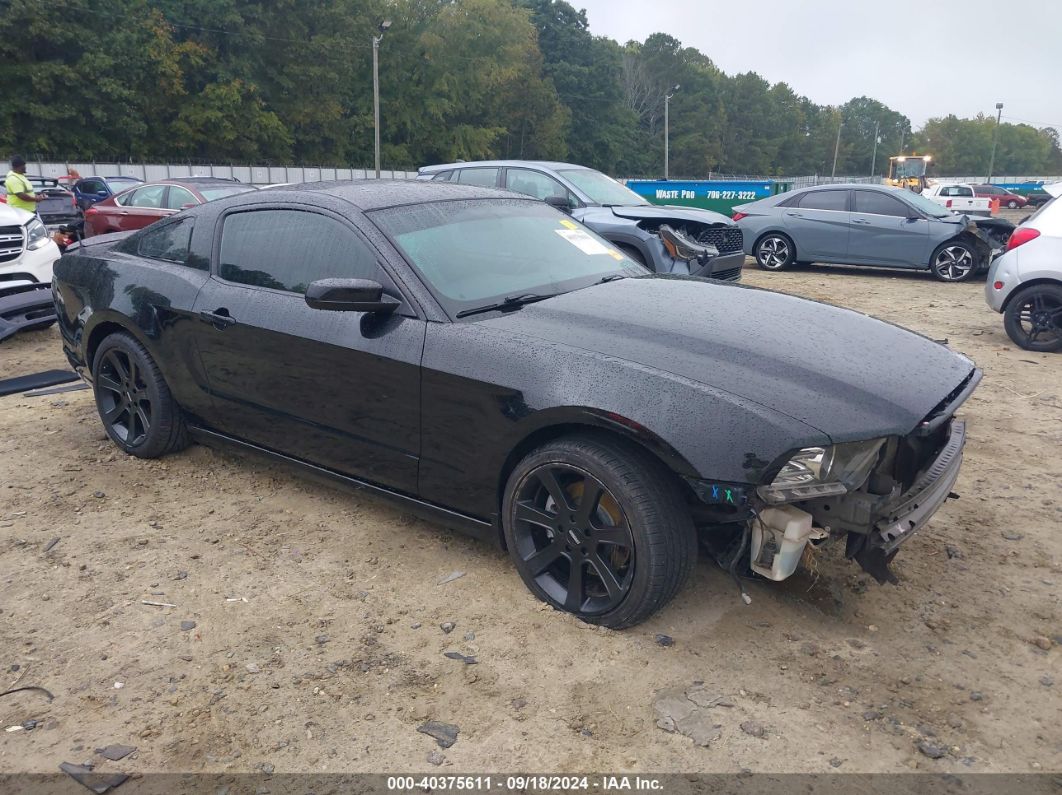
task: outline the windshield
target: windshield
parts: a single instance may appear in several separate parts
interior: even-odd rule
[[[638,276],[649,273],[604,240],[550,206],[535,201],[491,199],[441,202],[390,208],[369,213],[372,219],[406,256],[451,315],[529,293],[550,296],[585,287],[611,276]]]
[[[894,178],[915,177],[920,177],[925,175],[927,168],[927,162],[920,157],[915,158],[908,158],[904,160],[893,160],[893,166],[894,170],[893,174]]]
[[[200,187],[198,191],[202,194],[206,201],[210,201],[247,192],[255,189],[245,185],[231,185],[233,186],[213,187]]]
[[[923,213],[933,217],[946,217],[954,214],[953,212],[931,200],[919,194],[909,191],[902,191],[903,198]]]
[[[589,169],[566,169],[556,171],[573,184],[591,199],[593,203],[607,206],[612,205],[622,206],[637,205],[648,205],[647,200],[615,180],[597,171]]]

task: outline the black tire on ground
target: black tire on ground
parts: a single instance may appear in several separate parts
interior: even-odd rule
[[[930,262],[930,271],[938,280],[946,282],[962,282],[971,278],[979,271],[978,253],[971,244],[961,240],[952,240],[942,244],[933,252]]]
[[[657,460],[627,441],[590,435],[559,438],[532,451],[515,467],[504,489],[502,522],[508,550],[525,584],[538,598],[589,623],[620,629],[640,623],[667,604],[686,582],[697,557],[696,534],[688,508],[674,476]]]
[[[1004,313],[1004,328],[1013,342],[1023,349],[1040,352],[1053,352],[1062,350],[1062,285],[1050,284],[1037,284],[1020,290],[1011,298]]]
[[[127,453],[142,458],[154,458],[183,449],[188,445],[188,434],[182,411],[176,402],[152,357],[138,341],[126,333],[112,333],[100,343],[93,359],[92,372],[96,405],[106,432],[118,447]]]
[[[781,233],[771,232],[760,238],[754,246],[753,254],[759,267],[769,271],[783,271],[793,265],[796,260],[796,248],[791,238]]]

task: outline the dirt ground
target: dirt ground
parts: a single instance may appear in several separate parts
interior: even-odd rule
[[[705,559],[680,597],[648,623],[621,633],[589,627],[532,599],[503,553],[411,517],[383,501],[331,489],[255,460],[198,447],[154,463],[126,457],[106,441],[88,390],[41,398],[0,397],[0,687],[38,685],[54,693],[54,702],[31,690],[0,698],[0,730],[37,720],[32,730],[0,731],[0,772],[55,771],[59,762],[94,760],[100,771],[453,772],[886,771],[1025,772],[1062,770],[1062,609],[1062,358],[1014,348],[982,298],[983,282],[943,286],[926,275],[819,266],[777,275],[746,269],[745,282],[853,308],[949,342],[984,368],[985,380],[963,410],[971,431],[959,493],[899,554],[899,586],[879,586],[835,551],[820,553],[816,568],[781,584],[752,584],[750,606],[742,603],[732,582]],[[656,726],[658,693],[703,681],[704,720],[717,737],[705,748]],[[16,337],[0,346],[0,372],[6,376],[65,366],[55,329]],[[429,718],[458,726],[458,742],[444,750],[416,728]],[[116,742],[139,749],[122,762],[107,762],[92,750]],[[476,656],[475,665],[443,656],[448,650]],[[670,647],[655,642],[658,632],[675,639]]]

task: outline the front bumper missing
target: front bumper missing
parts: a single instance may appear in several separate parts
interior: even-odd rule
[[[934,461],[927,467],[908,491],[901,495],[896,502],[887,509],[885,518],[875,524],[883,551],[887,554],[893,551],[922,527],[948,498],[957,479],[962,461],[966,434],[964,420],[952,420],[947,441]]]

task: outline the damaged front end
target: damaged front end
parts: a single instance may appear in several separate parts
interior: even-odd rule
[[[845,556],[856,562],[880,583],[898,582],[889,566],[901,545],[919,531],[948,499],[957,497],[953,490],[961,465],[966,435],[965,422],[952,416],[981,380],[980,370],[975,370],[908,434],[792,451],[769,482],[759,486],[742,501],[746,516],[739,539],[732,541],[720,562],[734,573],[739,558],[755,573],[777,582],[793,575],[808,545],[816,546],[845,538]]]
[[[974,241],[980,255],[979,259],[983,267],[987,268],[991,261],[1004,252],[1008,241],[1016,226],[1007,220],[999,218],[974,218],[967,216],[966,232]]]
[[[670,222],[643,221],[639,223],[639,227],[655,237],[666,256],[674,265],[669,272],[726,280],[739,280],[744,260],[742,231],[735,226],[715,225],[677,220]]]

